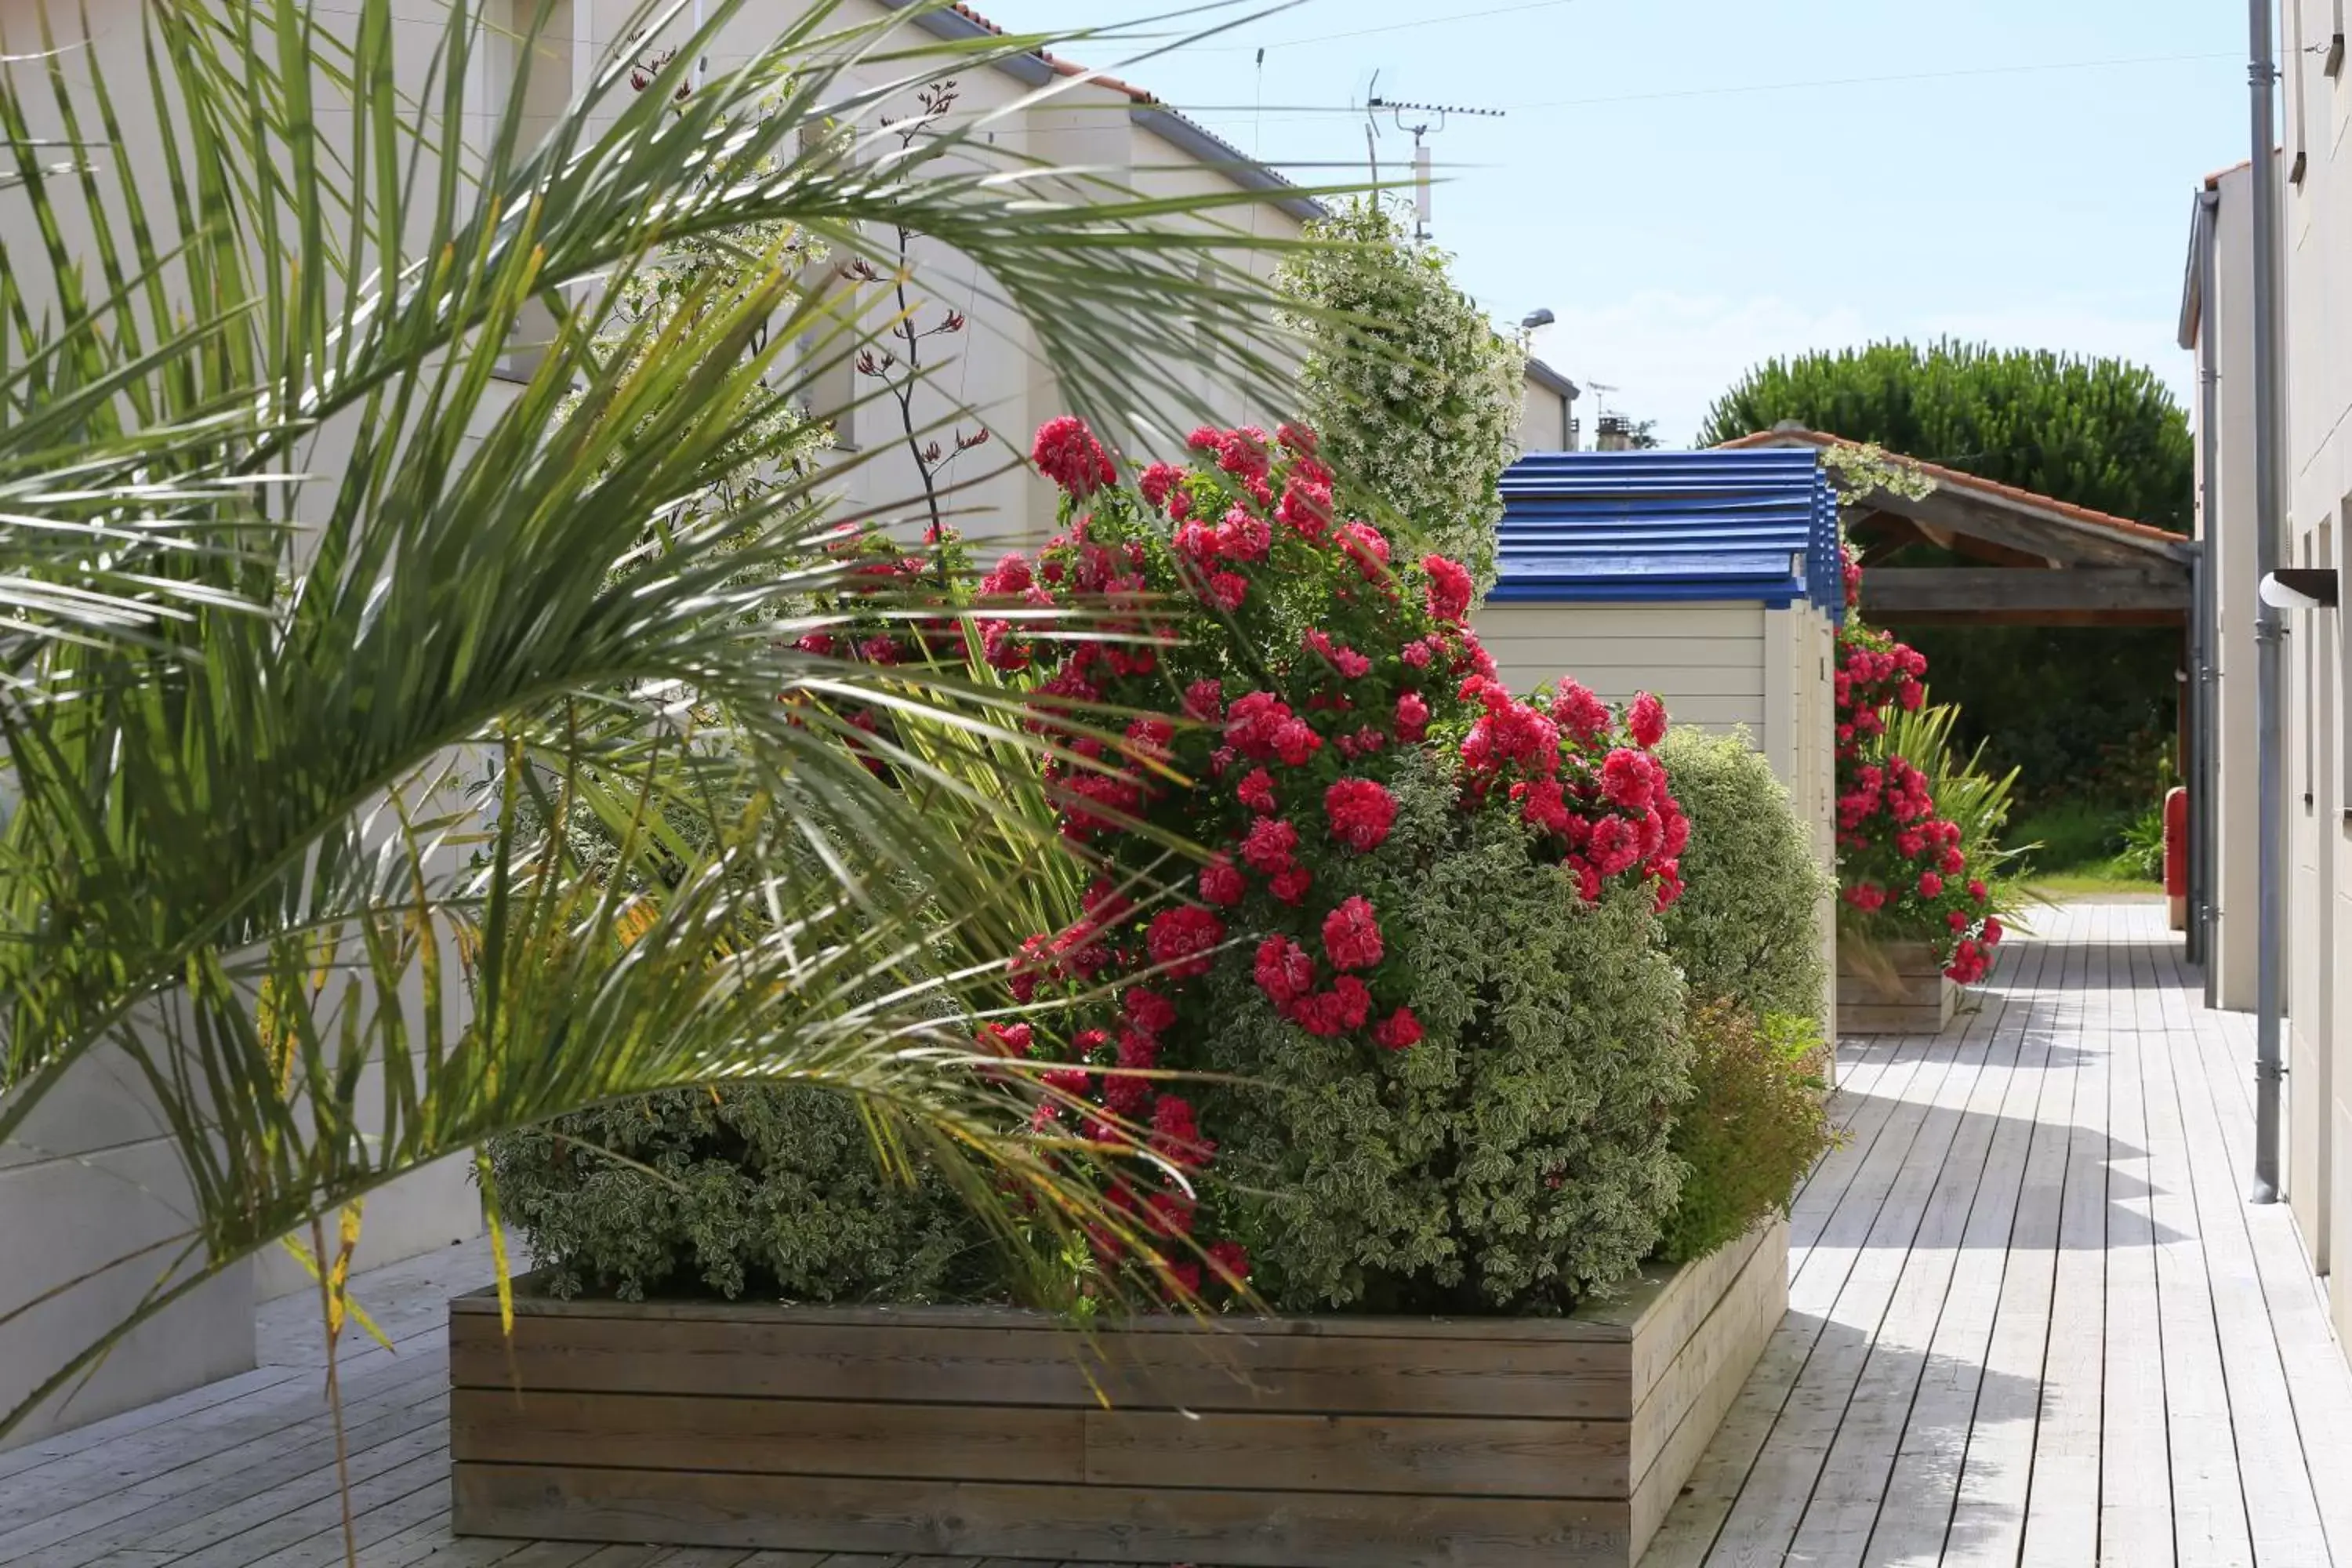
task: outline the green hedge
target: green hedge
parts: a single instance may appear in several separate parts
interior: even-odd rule
[[[1787,790],[1744,735],[1715,736],[1677,727],[1658,749],[1693,831],[1680,863],[1686,891],[1662,917],[1666,942],[1696,999],[1735,1002],[1754,1016],[1783,1014],[1821,1020],[1828,961],[1822,942],[1821,902],[1834,891],[1829,877],[1817,862],[1811,832],[1798,817]]]
[[[1383,1052],[1359,1036],[1321,1039],[1277,1019],[1244,965],[1221,966],[1214,1069],[1234,1077],[1196,1094],[1222,1144],[1212,1173],[1265,1300],[1283,1310],[1552,1313],[1622,1279],[1649,1256],[1694,1257],[1735,1237],[1787,1194],[1812,1153],[1818,1115],[1790,1097],[1772,1052],[1794,1026],[1755,1019],[1818,1011],[1822,963],[1812,912],[1822,878],[1780,784],[1746,744],[1682,731],[1660,749],[1693,826],[1682,899],[1660,917],[1642,887],[1622,884],[1587,906],[1569,874],[1531,856],[1526,828],[1507,814],[1462,814],[1434,757],[1397,779],[1398,818],[1386,844],[1347,863],[1348,888],[1377,904],[1391,942],[1416,955],[1413,1005],[1427,1036],[1409,1051]],[[1002,1299],[1012,1292],[998,1249],[944,1181],[927,1170],[911,1185],[884,1175],[854,1102],[832,1090],[812,1087],[673,1092],[570,1118],[493,1145],[499,1199],[560,1293],[756,1295],[819,1301]]]
[[[943,1179],[919,1159],[912,1184],[884,1173],[856,1102],[841,1091],[810,1086],[741,1086],[667,1092],[582,1113],[493,1142],[490,1158],[503,1214],[524,1234],[553,1294],[755,1296],[820,1302],[865,1300],[919,1302],[1001,1295],[1002,1258],[991,1237]]]
[[[1683,1262],[1705,1256],[1744,1235],[1770,1213],[1786,1214],[1797,1183],[1834,1140],[1817,1066],[1822,1037],[1810,1020],[1780,1014],[1759,1020],[1735,1005],[1718,1003],[1696,1009],[1691,1021],[1693,1099],[1677,1113],[1672,1149],[1688,1170],[1658,1252],[1668,1261]]]

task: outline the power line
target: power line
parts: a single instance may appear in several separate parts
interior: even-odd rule
[[[2235,52],[2105,58],[2095,60],[2018,64],[1935,71],[1730,86],[1531,102],[1508,106],[1520,110],[1737,95],[1899,83],[2230,59],[2241,58]]]
[[[1508,104],[1506,109],[1520,111],[1867,86],[2223,60],[2239,60],[2237,52],[2221,52],[2069,61],[2012,64],[1948,70],[1735,85]],[[1331,114],[1361,115],[1362,105],[1286,105],[1276,106],[1209,104],[1181,106],[1189,114],[1249,113],[1287,119]]]
[[[1314,36],[1289,38],[1261,45],[1239,44],[1200,46],[1186,52],[1246,52],[1257,48],[1272,49],[1329,42],[1434,26],[1448,26],[1469,20],[1542,10],[1559,9],[1577,0],[1522,0],[1522,3],[1465,14],[1429,17]]]

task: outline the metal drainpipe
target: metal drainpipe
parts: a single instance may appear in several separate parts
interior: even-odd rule
[[[2273,1204],[2279,1196],[2284,957],[2286,921],[2284,851],[2284,805],[2281,611],[2256,599],[2259,887],[2255,1151],[2250,1202]],[[2253,247],[2253,331],[2255,507],[2257,579],[2280,566],[2280,337],[2273,12],[2269,0],[2249,0]]]
[[[2199,342],[2200,477],[2199,508],[2202,527],[2194,580],[2197,633],[2191,678],[2197,721],[2191,734],[2195,753],[2191,761],[2192,821],[2191,959],[2203,966],[2207,1006],[2217,998],[2215,882],[2218,868],[2216,794],[2218,784],[2218,597],[2213,588],[2219,558],[2219,389],[2217,307],[2220,192],[2200,191],[2198,268],[2200,305]]]

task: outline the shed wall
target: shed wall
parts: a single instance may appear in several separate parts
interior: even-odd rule
[[[1475,629],[1497,664],[1500,679],[1517,691],[1571,675],[1611,702],[1624,702],[1644,689],[1663,700],[1673,721],[1724,732],[1743,725],[1759,737],[1766,731],[1766,608],[1756,603],[1696,603],[1682,605],[1570,605],[1490,604],[1478,612]]]
[[[1834,875],[1833,625],[1810,605],[1775,610],[1759,603],[1704,602],[1685,604],[1596,605],[1489,604],[1477,614],[1476,629],[1506,684],[1519,692],[1571,675],[1608,701],[1622,703],[1643,689],[1660,697],[1673,721],[1724,734],[1741,729],[1772,765],[1812,835],[1818,862]],[[1824,897],[1816,915],[1825,953],[1835,953],[1835,900]],[[1824,1020],[1836,1016],[1833,973],[1823,998]]]

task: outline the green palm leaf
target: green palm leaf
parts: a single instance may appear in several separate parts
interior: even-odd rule
[[[186,1236],[145,1250],[158,1284],[7,1420],[89,1368],[123,1331],[226,1264],[433,1160],[557,1114],[668,1086],[758,1079],[824,1082],[866,1098],[884,1128],[955,1159],[976,1199],[1014,1189],[1045,1243],[1102,1220],[1078,1168],[1096,1155],[1007,1136],[1004,1096],[965,1058],[971,1018],[997,1005],[1010,944],[1072,912],[1077,870],[1052,843],[1015,694],[962,667],[882,669],[801,652],[810,605],[854,587],[851,563],[828,557],[824,479],[794,462],[723,516],[700,504],[715,485],[784,451],[747,437],[824,370],[786,352],[829,315],[790,254],[743,255],[740,278],[616,333],[611,302],[670,246],[781,223],[842,255],[883,257],[867,236],[902,226],[981,269],[1020,313],[1070,403],[1108,429],[1177,429],[1196,416],[1171,357],[1273,385],[1264,292],[1234,253],[1255,244],[1216,210],[1245,198],[1150,198],[989,152],[983,125],[948,130],[917,159],[878,158],[855,127],[898,91],[1025,44],[948,45],[813,9],[757,57],[674,100],[608,61],[543,139],[526,146],[520,109],[549,5],[515,41],[517,84],[488,132],[465,137],[467,84],[492,32],[477,0],[453,0],[422,78],[397,52],[391,0],[331,14],[280,0],[158,0],[131,71],[153,132],[127,132],[122,61],[42,40],[0,83],[12,161],[0,181],[0,1142],[95,1052],[121,1053],[166,1114],[195,1203]],[[842,714],[864,703],[898,720],[853,752]],[[572,852],[570,828],[592,819],[620,856],[600,867]],[[901,612],[961,615],[945,585]],[[720,3],[688,58],[738,7]],[[676,32],[677,4],[643,18]]]

